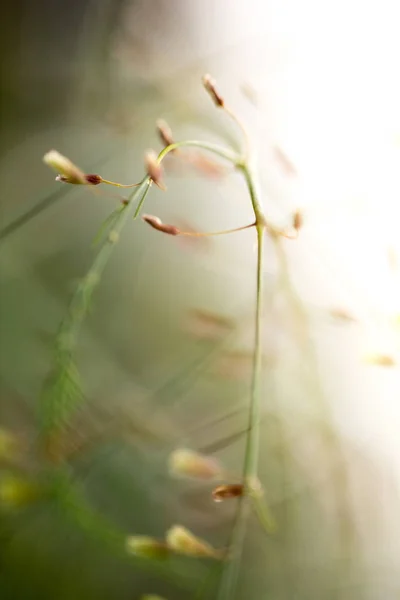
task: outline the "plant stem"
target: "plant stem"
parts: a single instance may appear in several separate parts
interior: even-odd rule
[[[115,219],[112,231],[107,238],[96,257],[93,264],[77,288],[70,302],[68,313],[61,324],[56,341],[56,362],[53,376],[49,383],[44,390],[40,407],[41,428],[44,435],[47,450],[49,441],[51,448],[54,441],[53,436],[70,416],[81,396],[79,384],[75,367],[74,356],[78,335],[84,320],[88,312],[92,295],[99,282],[121,232],[135,208],[135,200],[140,196],[140,200],[134,213],[134,219],[138,216],[140,209],[149,190],[151,182],[147,175],[130,196],[128,203]]]
[[[218,592],[218,600],[232,600],[239,573],[239,565],[243,548],[247,519],[249,512],[249,504],[252,494],[252,487],[257,477],[258,469],[259,441],[260,415],[260,387],[262,356],[262,337],[261,333],[262,315],[263,281],[263,264],[264,242],[266,227],[266,222],[254,180],[246,164],[242,164],[241,169],[244,174],[248,187],[256,219],[257,241],[257,257],[255,331],[253,366],[246,446],[242,478],[246,489],[246,494],[238,500],[238,506],[229,546],[233,550],[222,575]]]
[[[169,153],[179,148],[184,147],[195,147],[203,149],[211,152],[227,160],[237,166],[240,162],[237,154],[227,149],[215,144],[202,141],[192,140],[187,140],[189,141],[178,142],[171,144],[163,149],[160,153],[158,157],[159,164],[165,157]]]

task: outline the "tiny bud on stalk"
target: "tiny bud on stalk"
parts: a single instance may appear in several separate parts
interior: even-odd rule
[[[167,546],[164,542],[161,542],[156,539],[149,536],[129,536],[126,541],[126,547],[127,551],[139,557],[155,559],[158,559],[167,557],[169,553]]]
[[[172,145],[174,142],[172,135],[172,132],[169,126],[166,121],[165,121],[161,119],[156,122],[157,130],[157,131],[161,140],[165,146],[166,147]]]
[[[228,484],[226,485],[222,485],[215,488],[212,493],[212,496],[215,502],[221,502],[227,499],[235,498],[240,497],[244,494],[244,488],[243,484]]]
[[[216,459],[202,455],[191,450],[182,448],[174,451],[169,458],[169,470],[172,475],[177,476],[206,480],[213,479],[221,475],[222,471],[221,467]]]
[[[215,549],[205,541],[197,537],[184,527],[179,525],[175,525],[169,529],[166,535],[166,542],[169,547],[176,552],[187,556],[198,557],[221,558],[222,554],[221,551]]]
[[[224,100],[217,90],[216,87],[216,83],[214,79],[208,74],[203,76],[202,80],[204,87],[211,97],[217,107],[224,107]]]
[[[298,231],[302,228],[303,224],[304,221],[302,212],[299,210],[297,210],[293,215],[293,228],[297,231]]]
[[[163,169],[158,161],[157,156],[154,151],[150,150],[145,155],[145,165],[147,173],[151,179],[160,189],[165,190],[165,186],[163,182]]]
[[[153,228],[161,232],[171,235],[175,236],[180,234],[180,230],[176,227],[172,225],[162,223],[161,219],[155,216],[149,215],[143,215],[142,220],[149,224]]]

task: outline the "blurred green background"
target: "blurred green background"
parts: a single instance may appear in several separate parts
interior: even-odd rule
[[[124,535],[148,535],[162,538],[169,527],[178,522],[219,548],[229,541],[236,501],[216,505],[210,498],[214,483],[175,480],[168,472],[168,455],[176,448],[187,447],[216,456],[231,473],[241,473],[246,432],[255,291],[255,257],[253,232],[192,241],[160,235],[139,221],[128,223],[97,290],[78,345],[78,361],[85,397],[64,434],[67,470],[51,469],[37,451],[40,392],[54,359],[54,337],[76,285],[89,268],[97,252],[92,243],[100,225],[121,200],[118,189],[91,190],[58,184],[41,157],[54,147],[88,172],[98,172],[107,179],[128,183],[142,179],[144,151],[161,148],[154,125],[159,117],[167,120],[176,139],[198,138],[239,147],[240,137],[225,115],[216,111],[200,84],[202,73],[211,72],[230,104],[246,123],[255,149],[268,216],[279,224],[300,206],[306,221],[298,242],[283,242],[288,272],[267,243],[265,272],[264,351],[260,477],[278,528],[270,537],[250,518],[235,598],[287,600],[389,600],[400,597],[399,494],[399,355],[398,190],[398,92],[394,73],[399,47],[391,3],[339,3],[252,1],[109,0],[6,3],[1,24],[0,265],[0,599],[137,599],[149,592],[170,599],[215,598],[221,568],[213,561],[175,558],[162,564],[133,558],[123,551]],[[246,189],[238,174],[214,172],[208,162],[190,168],[173,159],[166,168],[167,193],[152,188],[144,210],[180,227],[206,232],[237,227],[250,221],[252,213]],[[42,487],[50,480],[57,493],[18,504],[4,483],[11,474]],[[381,356],[390,356],[389,367],[377,365]],[[17,449],[1,440],[16,435]]]

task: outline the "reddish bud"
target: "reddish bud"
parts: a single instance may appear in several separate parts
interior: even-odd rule
[[[217,90],[216,87],[216,83],[214,79],[208,74],[203,76],[202,80],[204,87],[211,97],[217,107],[224,107],[224,100]]]
[[[228,484],[226,485],[222,485],[215,488],[212,493],[212,496],[215,502],[221,502],[227,499],[235,498],[240,497],[244,494],[244,484]]]
[[[166,190],[165,186],[163,182],[163,170],[159,162],[156,154],[150,149],[145,155],[145,165],[147,173],[153,182],[161,189]]]
[[[149,215],[143,215],[142,220],[149,224],[153,228],[161,232],[171,235],[175,236],[180,234],[180,230],[176,227],[172,225],[162,223],[161,219],[155,216]]]
[[[86,182],[91,185],[97,185],[101,183],[102,183],[103,180],[101,176],[96,174],[86,174],[85,177]]]
[[[157,131],[162,142],[165,146],[166,147],[172,145],[174,142],[172,135],[172,132],[169,126],[166,121],[165,121],[161,119],[156,122]]]
[[[297,210],[293,215],[293,228],[297,231],[298,231],[302,228],[303,224],[303,215],[301,211],[299,210]]]

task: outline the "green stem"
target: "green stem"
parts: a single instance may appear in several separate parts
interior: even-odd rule
[[[262,356],[262,337],[261,333],[262,315],[263,281],[263,262],[265,231],[265,224],[260,202],[251,176],[247,168],[243,168],[248,184],[257,223],[257,281],[256,300],[254,358],[248,424],[248,429],[243,470],[243,481],[246,488],[246,494],[238,500],[238,505],[230,543],[231,553],[221,578],[218,593],[218,600],[229,600],[233,599],[239,572],[239,565],[243,549],[247,519],[249,512],[249,502],[252,497],[252,488],[257,478],[259,449],[260,409],[260,387]]]
[[[76,404],[81,398],[78,376],[74,361],[74,354],[78,335],[84,320],[88,312],[92,295],[99,282],[123,228],[134,211],[134,219],[138,216],[141,207],[150,187],[150,180],[147,175],[129,197],[129,202],[116,218],[113,228],[96,257],[95,261],[77,288],[70,303],[68,312],[60,327],[56,342],[56,363],[53,376],[45,388],[40,406],[42,425],[42,430],[46,443],[50,441],[48,437],[64,423],[74,410]],[[135,200],[140,197],[140,201],[135,210]]]
[[[169,145],[161,151],[158,157],[158,162],[161,162],[165,157],[169,153],[177,149],[184,147],[196,147],[205,150],[209,151],[229,161],[237,166],[240,162],[237,154],[229,150],[212,143],[205,142],[203,141],[190,140],[186,141],[178,142]]]

